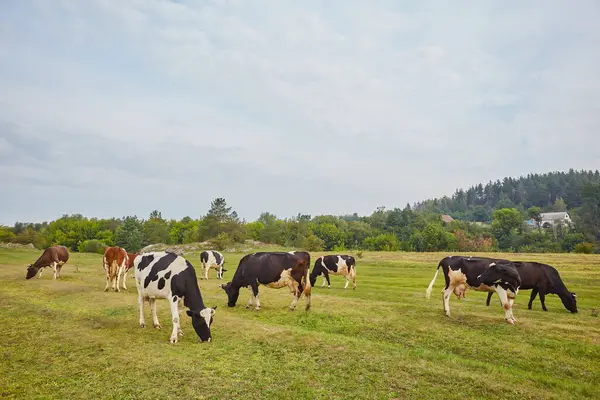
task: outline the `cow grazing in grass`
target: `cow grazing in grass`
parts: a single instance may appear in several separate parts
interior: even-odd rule
[[[178,335],[183,335],[180,323],[178,304],[182,297],[184,305],[188,308],[187,315],[191,317],[193,327],[202,342],[206,342],[212,339],[210,327],[217,307],[211,308],[205,306],[199,287],[195,270],[191,263],[183,257],[169,252],[152,252],[141,254],[134,259],[134,274],[138,293],[139,311],[140,309],[139,323],[142,329],[145,325],[143,310],[144,300],[148,300],[152,312],[154,328],[160,329],[156,311],[156,299],[167,299],[170,305],[173,327],[170,342],[174,343],[178,341]]]
[[[549,265],[537,262],[512,261],[519,274],[521,279],[521,285],[520,290],[532,290],[528,305],[528,309],[532,310],[532,304],[535,298],[538,293],[543,310],[547,311],[545,303],[545,296],[548,294],[557,294],[560,298],[565,308],[573,313],[578,313],[577,307],[576,294],[568,290],[561,279],[557,270],[553,267]],[[490,292],[485,303],[489,306],[493,292]]]
[[[447,316],[451,316],[449,302],[451,294],[454,293],[458,299],[465,297],[466,292],[469,288],[479,291],[485,291],[489,292],[494,291],[500,293],[503,289],[494,284],[486,284],[480,281],[479,276],[482,274],[493,264],[503,265],[510,264],[510,260],[497,260],[481,257],[448,256],[442,259],[439,263],[435,274],[426,291],[426,298],[429,299],[431,295],[431,291],[441,267],[444,274],[445,282],[445,287],[443,291],[443,304],[444,310]],[[507,321],[514,324],[514,319],[507,314]],[[509,282],[515,279],[507,276]],[[512,303],[508,306],[512,308]],[[512,317],[512,309],[510,314]]]
[[[112,247],[106,247],[105,250],[103,260],[103,265],[106,275],[106,285],[104,291],[108,291],[111,285],[116,292],[120,292],[119,285],[120,276],[127,266],[128,258],[126,250],[117,246]]]
[[[310,282],[313,287],[318,276],[322,274],[323,276],[323,282],[321,287],[325,286],[325,282],[330,289],[330,282],[329,275],[341,275],[345,277],[346,281],[345,288],[346,290],[351,278],[353,282],[353,289],[356,289],[356,263],[354,257],[347,255],[328,255],[317,258],[313,267],[313,269],[310,275]]]
[[[30,279],[36,275],[39,270],[38,278],[41,278],[44,267],[52,267],[54,273],[53,278],[55,280],[60,277],[60,272],[62,267],[69,259],[69,251],[65,246],[55,245],[45,249],[41,256],[32,264],[27,267],[26,279]]]
[[[260,311],[260,304],[258,286],[262,285],[276,289],[288,287],[293,298],[289,309],[293,312],[300,297],[304,293],[306,297],[306,310],[310,310],[311,302],[311,285],[309,280],[310,254],[306,252],[257,252],[243,257],[240,262],[231,282],[221,285],[228,297],[228,307],[234,307],[238,299],[240,287],[248,287],[250,291],[250,299],[246,308],[251,307],[256,301],[255,310]]]
[[[220,252],[212,250],[203,251],[200,255],[200,259],[202,266],[201,275],[201,279],[205,279],[208,280],[208,273],[210,268],[214,268],[217,272],[218,279],[223,279],[223,272],[228,271],[224,267],[224,256]]]

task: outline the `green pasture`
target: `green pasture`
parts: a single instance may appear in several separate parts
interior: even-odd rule
[[[568,288],[577,293],[579,314],[569,314],[555,294],[547,297],[548,312],[543,312],[537,298],[532,311],[526,309],[530,291],[519,292],[514,308],[517,325],[507,325],[496,295],[489,308],[485,306],[486,294],[469,291],[465,300],[450,299],[452,317],[444,316],[441,295],[443,276],[439,275],[430,301],[424,295],[438,262],[446,253],[367,252],[357,262],[357,290],[343,289],[345,279],[333,275],[331,289],[321,288],[321,276],[313,289],[312,309],[305,313],[303,298],[294,312],[287,311],[291,300],[288,290],[260,287],[261,312],[245,309],[249,292],[243,289],[236,308],[228,308],[225,294],[218,286],[231,278],[242,255],[225,253],[227,271],[220,282],[212,269],[209,281],[198,280],[206,305],[218,306],[212,328],[213,342],[200,344],[185,313],[181,315],[184,335],[177,344],[170,344],[171,320],[166,299],[156,302],[162,330],[138,327],[137,292],[133,278],[128,279],[128,291],[104,293],[105,279],[100,255],[73,253],[56,282],[47,268],[40,279],[25,280],[25,267],[42,253],[34,250],[0,249],[0,398],[29,399],[271,399],[439,399],[589,399],[600,397],[600,256],[567,254],[494,254],[499,257],[547,262],[557,268]],[[199,253],[190,253],[187,257],[199,271]],[[152,320],[146,303],[146,321]],[[323,253],[310,253],[313,260]]]

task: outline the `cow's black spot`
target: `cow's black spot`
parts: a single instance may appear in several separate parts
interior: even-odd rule
[[[168,271],[164,276],[165,279],[169,279],[171,275],[171,272],[173,271]]]
[[[215,258],[217,265],[220,265],[222,260],[221,254],[217,253],[219,252],[213,251],[213,254]]]
[[[158,285],[157,286],[159,290],[162,290],[164,288],[165,284],[165,280],[164,278],[160,278],[158,282]]]
[[[142,259],[138,265],[138,270],[140,270],[140,271],[146,268],[154,259],[154,255],[144,255],[146,256],[142,256]]]
[[[151,281],[152,282],[158,280],[158,273],[168,268],[171,264],[178,256],[173,253],[168,253],[162,257],[152,266],[151,270],[148,275],[145,279],[144,284],[144,288],[147,288]],[[164,288],[164,283],[163,286]]]

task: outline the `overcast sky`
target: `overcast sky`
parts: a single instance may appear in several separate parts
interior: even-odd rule
[[[223,197],[243,217],[253,221],[264,210],[282,217],[304,214],[368,214],[381,205],[392,208],[503,177],[558,170],[600,168],[600,7],[598,0],[558,1],[311,1],[21,0],[0,2],[0,223],[52,220],[67,212],[99,217],[135,215],[145,218],[155,208],[168,218],[204,215],[215,197]]]

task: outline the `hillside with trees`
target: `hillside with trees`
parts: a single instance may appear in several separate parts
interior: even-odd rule
[[[133,216],[106,219],[88,218],[78,214],[64,215],[55,221],[39,223],[15,223],[12,227],[0,226],[0,242],[33,245],[40,249],[53,244],[62,244],[74,251],[101,252],[105,245],[119,245],[130,251],[137,251],[148,244],[163,243],[171,245],[204,242],[210,247],[225,249],[249,239],[266,243],[312,251],[372,250],[377,251],[455,251],[466,252],[489,251],[540,252],[599,252],[600,234],[600,172],[571,170],[539,175],[535,174],[477,185],[465,190],[459,189],[451,196],[391,209],[379,207],[370,215],[298,215],[292,218],[281,218],[264,211],[256,221],[249,222],[242,220],[224,198],[215,198],[205,215],[198,218],[186,217],[180,220],[166,220],[157,209],[144,219]],[[542,213],[552,211],[569,211],[573,224],[558,223],[548,229],[539,224]]]

